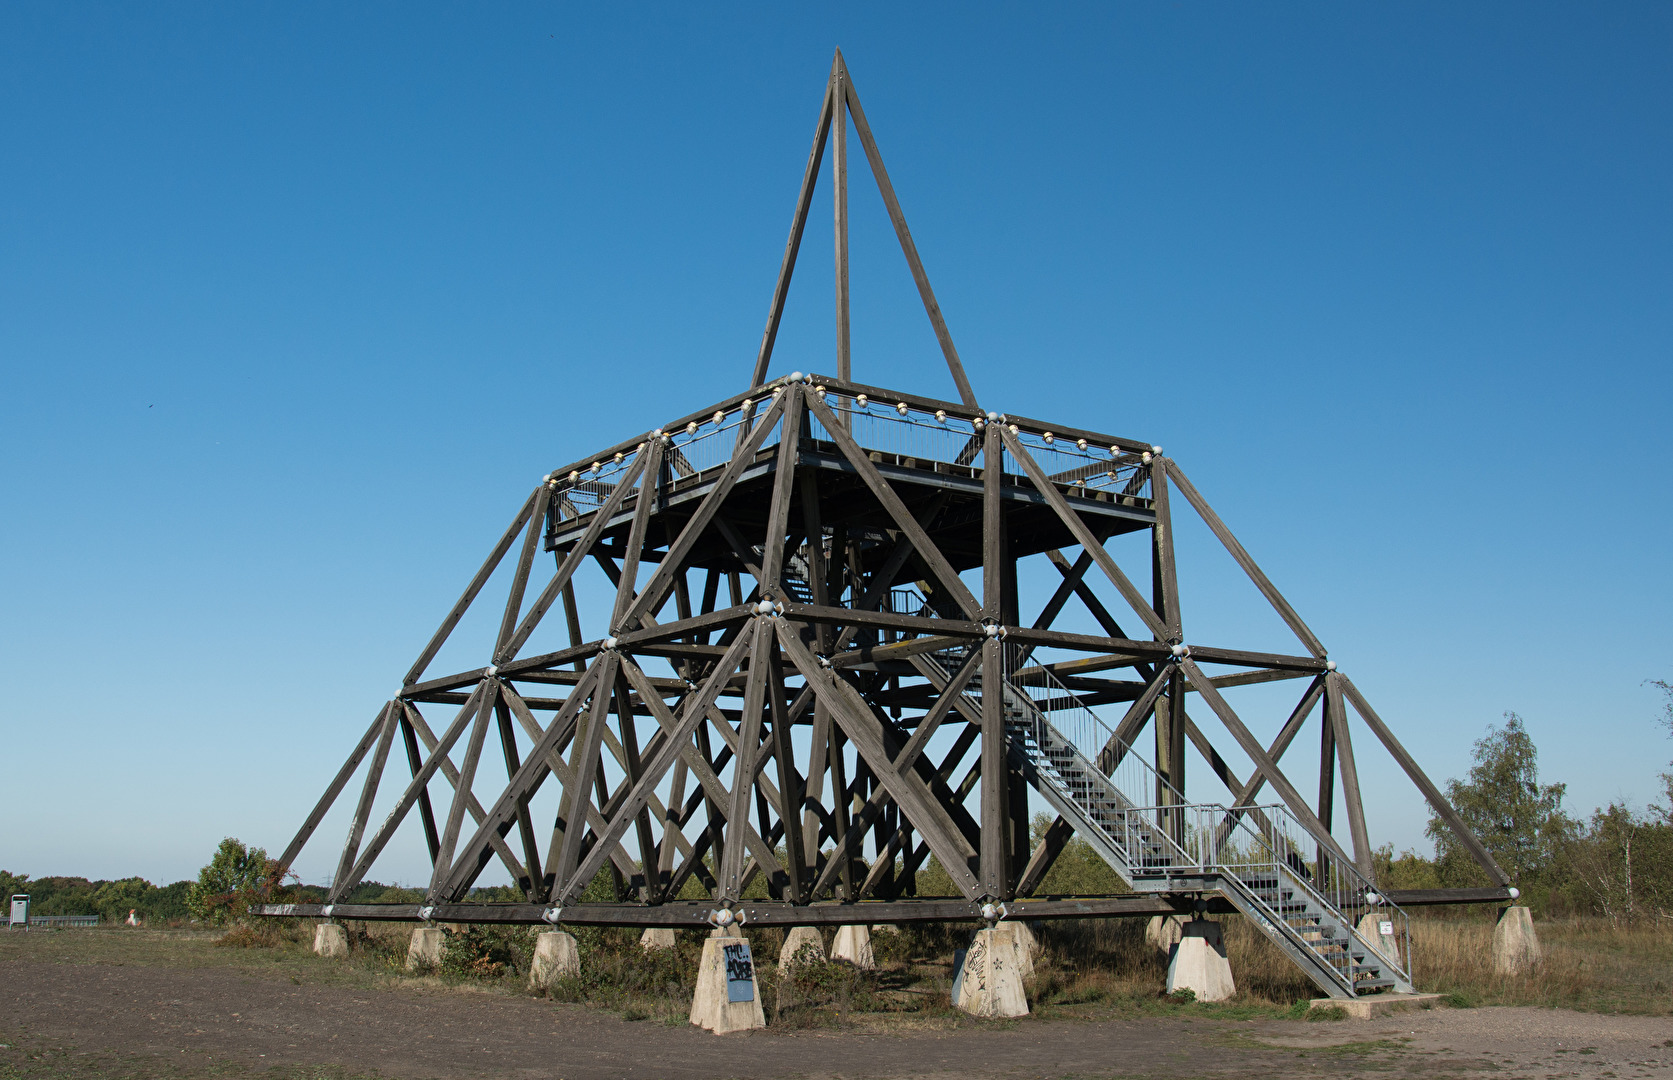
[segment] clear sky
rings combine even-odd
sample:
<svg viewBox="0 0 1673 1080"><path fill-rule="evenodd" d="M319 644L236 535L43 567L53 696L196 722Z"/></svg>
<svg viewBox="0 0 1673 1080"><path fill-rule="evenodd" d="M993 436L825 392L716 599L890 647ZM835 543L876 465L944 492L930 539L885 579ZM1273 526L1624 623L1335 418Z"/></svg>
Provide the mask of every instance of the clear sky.
<svg viewBox="0 0 1673 1080"><path fill-rule="evenodd" d="M0 669L11 689L0 707L0 867L29 874L189 876L224 834L280 848L541 473L745 387L834 45L842 47L983 406L1116 431L1166 446L1437 780L1464 772L1471 743L1507 709L1521 713L1575 813L1619 797L1647 803L1672 752L1648 678L1672 678L1668 409L1673 353L1673 9L1664 4L1407 4L783 5L8 4L0 6ZM954 395L874 190L855 176L854 373L864 381ZM819 200L773 371L834 370L828 203ZM1240 644L1229 576L1202 538L1181 535L1187 638ZM1422 846L1422 801L1391 765L1361 746L1373 841ZM301 868L323 877L337 832Z"/></svg>

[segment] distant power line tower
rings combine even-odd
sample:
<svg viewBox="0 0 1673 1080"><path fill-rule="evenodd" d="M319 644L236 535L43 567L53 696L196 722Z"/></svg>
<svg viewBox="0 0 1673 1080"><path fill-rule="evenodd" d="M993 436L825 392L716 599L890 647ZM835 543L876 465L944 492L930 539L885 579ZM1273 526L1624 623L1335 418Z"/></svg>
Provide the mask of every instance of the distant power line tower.
<svg viewBox="0 0 1673 1080"><path fill-rule="evenodd" d="M268 913L452 921L700 926L719 915L771 926L1188 912L1201 905L1244 912L1330 995L1411 986L1405 961L1377 952L1354 928L1371 911L1404 934L1403 904L1505 900L1515 895L1505 874L1182 471L1150 443L981 408L961 364L840 52L834 61L751 383L744 391L543 476L389 701L384 704L280 860L289 867L362 763L365 774L326 905L270 906ZM959 394L948 401L856 383L850 371L846 183L851 119ZM1495 888L1388 894L1377 889L1352 742L1355 713L1484 868ZM1244 651L1190 639L1174 559L1172 510L1182 503L1206 524L1301 643L1296 655ZM792 274L826 150L835 182L836 374L766 378ZM423 904L343 904L402 826L421 829L434 869ZM1034 896L1070 836L1082 837L1129 886L1123 895L1065 898ZM504 600L486 665L427 679L430 664L492 579ZM1288 680L1302 689L1270 741L1259 740L1227 697L1240 687ZM1304 795L1279 764L1316 716L1316 799ZM497 860L527 902L473 903L472 887ZM1196 720L1210 715L1254 771L1237 773ZM410 778L389 784L380 825L373 816L391 753L404 753ZM593 610L577 600L580 574L600 575L611 601ZM1216 803L1186 794L1191 755L1210 772ZM1053 629L1068 604L1084 608L1102 634ZM932 858L957 894L925 897L918 886ZM1020 565L1048 566L1055 588L1026 596ZM1030 791L1057 815L1042 837L1030 837ZM583 891L602 872L614 883L614 903L583 902ZM622 377L613 408L635 409L632 379ZM454 707L439 735L421 710ZM1347 847L1333 836L1338 800L1346 815ZM768 899L744 898L758 880Z"/></svg>

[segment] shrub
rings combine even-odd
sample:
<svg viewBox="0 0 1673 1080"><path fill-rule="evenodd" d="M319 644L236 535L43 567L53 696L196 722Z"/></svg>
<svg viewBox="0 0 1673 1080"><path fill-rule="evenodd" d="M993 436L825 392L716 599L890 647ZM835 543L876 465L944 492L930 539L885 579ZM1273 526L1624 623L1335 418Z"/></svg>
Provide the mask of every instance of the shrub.
<svg viewBox="0 0 1673 1080"><path fill-rule="evenodd" d="M508 973L517 975L521 969L519 953L527 954L528 949L525 940L530 931L524 928L505 929L481 924L467 924L461 929L448 931L445 936L439 970L442 974L477 979L497 979Z"/></svg>
<svg viewBox="0 0 1673 1080"><path fill-rule="evenodd" d="M221 842L209 864L201 869L197 881L187 889L186 906L195 917L218 924L246 915L252 905L264 902L272 891L282 870L261 848L248 848L236 838L227 837Z"/></svg>

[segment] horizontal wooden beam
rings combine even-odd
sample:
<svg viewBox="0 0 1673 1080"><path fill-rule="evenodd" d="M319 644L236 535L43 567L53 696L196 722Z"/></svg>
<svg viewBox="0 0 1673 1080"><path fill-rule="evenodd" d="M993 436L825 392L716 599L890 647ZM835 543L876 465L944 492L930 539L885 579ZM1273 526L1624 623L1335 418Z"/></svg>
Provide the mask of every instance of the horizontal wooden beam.
<svg viewBox="0 0 1673 1080"><path fill-rule="evenodd" d="M798 905L768 902L745 902L734 910L742 913L742 926L853 925L981 921L980 905L967 900L947 899ZM1116 917L1145 917L1192 913L1195 896L1184 894L1100 897L1055 897L1014 901L1007 905L1008 918L1020 920ZM557 924L704 929L718 905L712 901L643 905L619 904L573 904L560 909ZM330 918L351 920L421 922L421 904L341 904L332 905L310 904L272 904L261 907L256 914L267 917ZM454 903L434 905L428 916L437 923L543 924L550 909L542 905ZM1207 898L1209 914L1231 914L1237 909L1218 896Z"/></svg>

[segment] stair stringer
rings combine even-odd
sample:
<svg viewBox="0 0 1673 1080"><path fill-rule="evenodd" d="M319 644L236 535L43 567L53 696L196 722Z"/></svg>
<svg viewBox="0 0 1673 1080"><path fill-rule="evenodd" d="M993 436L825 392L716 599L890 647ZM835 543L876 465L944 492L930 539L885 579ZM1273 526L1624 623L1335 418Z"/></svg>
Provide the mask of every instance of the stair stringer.
<svg viewBox="0 0 1673 1080"><path fill-rule="evenodd" d="M1219 892L1285 953L1330 997L1345 1000L1357 998L1355 969L1371 974L1378 986L1411 993L1410 978L1370 947L1358 934L1347 918L1283 865L1276 864L1275 892L1285 890L1304 899L1307 910L1317 912L1320 933L1330 933L1334 941L1345 941L1349 972L1346 976L1315 950L1304 936L1268 905L1252 886L1222 867L1197 865L1159 829L1148 828L1140 835L1145 846L1171 848L1177 864L1135 868L1125 849L1068 790L1071 778L1099 788L1105 801L1127 809L1136 806L1069 741L1061 735L1027 695L1007 685L1006 711L1019 710L1026 714L1007 723L1009 756L1025 780L1055 809L1135 893ZM1048 752L1046 742L1069 752L1060 754L1072 768L1073 776L1066 775Z"/></svg>

